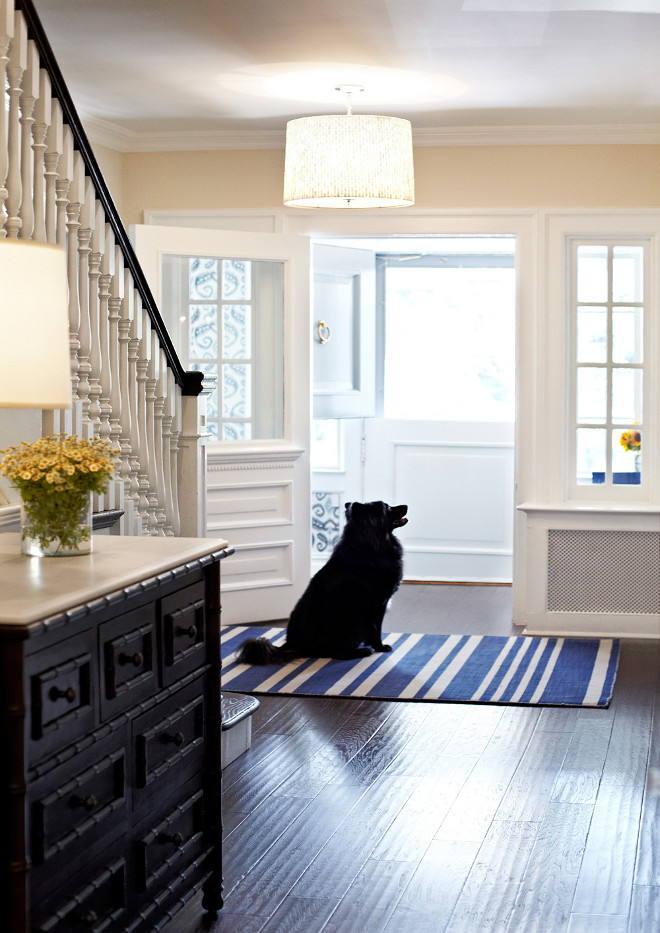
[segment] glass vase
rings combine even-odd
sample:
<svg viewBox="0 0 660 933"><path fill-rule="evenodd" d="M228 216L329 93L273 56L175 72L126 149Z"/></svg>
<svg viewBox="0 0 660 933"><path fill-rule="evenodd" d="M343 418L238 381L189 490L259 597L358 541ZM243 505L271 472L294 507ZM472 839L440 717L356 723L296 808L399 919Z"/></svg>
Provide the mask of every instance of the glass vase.
<svg viewBox="0 0 660 933"><path fill-rule="evenodd" d="M26 555L41 557L64 557L84 555L92 552L92 493L85 492L72 499L70 495L57 496L57 492L42 501L34 499L21 502L21 552Z"/></svg>

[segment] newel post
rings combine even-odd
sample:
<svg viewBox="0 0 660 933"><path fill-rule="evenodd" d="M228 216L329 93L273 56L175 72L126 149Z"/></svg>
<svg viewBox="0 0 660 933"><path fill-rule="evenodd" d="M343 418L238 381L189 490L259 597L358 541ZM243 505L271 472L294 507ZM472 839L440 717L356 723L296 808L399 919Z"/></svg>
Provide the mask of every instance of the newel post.
<svg viewBox="0 0 660 933"><path fill-rule="evenodd" d="M181 431L179 437L179 450L177 475L180 527L179 535L183 537L206 537L207 479L207 441L208 437L206 423L207 399L213 389L216 376L204 376L201 393L196 396L184 395L181 399Z"/></svg>

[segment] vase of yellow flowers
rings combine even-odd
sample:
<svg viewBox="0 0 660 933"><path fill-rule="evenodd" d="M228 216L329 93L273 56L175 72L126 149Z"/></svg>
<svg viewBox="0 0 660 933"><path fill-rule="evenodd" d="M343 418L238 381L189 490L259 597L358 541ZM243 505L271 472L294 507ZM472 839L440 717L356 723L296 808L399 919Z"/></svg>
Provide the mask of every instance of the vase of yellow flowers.
<svg viewBox="0 0 660 933"><path fill-rule="evenodd" d="M633 429L622 432L620 439L620 444L624 450L634 452L635 456L634 461L636 472L640 472L641 466L641 432Z"/></svg>
<svg viewBox="0 0 660 933"><path fill-rule="evenodd" d="M5 450L0 472L11 480L21 497L21 552L33 556L71 556L89 553L92 549L92 493L104 493L115 468L115 457L109 442L97 437L88 440L62 434L45 437L35 442L22 444Z"/></svg>

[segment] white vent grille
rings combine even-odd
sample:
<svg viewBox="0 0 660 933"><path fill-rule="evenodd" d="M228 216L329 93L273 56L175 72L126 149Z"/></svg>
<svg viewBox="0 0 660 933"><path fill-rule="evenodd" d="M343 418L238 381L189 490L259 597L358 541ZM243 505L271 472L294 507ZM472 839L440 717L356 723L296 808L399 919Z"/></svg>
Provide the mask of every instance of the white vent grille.
<svg viewBox="0 0 660 933"><path fill-rule="evenodd" d="M555 530L551 528L548 532L548 569L547 608L549 612L573 612L660 613L660 534L656 532L632 531Z"/></svg>

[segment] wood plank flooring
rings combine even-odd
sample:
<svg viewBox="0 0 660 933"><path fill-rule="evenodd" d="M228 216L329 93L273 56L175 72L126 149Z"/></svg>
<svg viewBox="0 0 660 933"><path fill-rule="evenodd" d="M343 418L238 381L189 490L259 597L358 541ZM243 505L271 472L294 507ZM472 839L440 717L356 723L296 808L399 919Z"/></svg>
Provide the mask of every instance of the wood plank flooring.
<svg viewBox="0 0 660 933"><path fill-rule="evenodd" d="M654 642L625 641L613 700L608 710L591 710L265 697L253 719L252 748L223 772L225 908L216 915L202 913L199 896L192 898L163 933L478 933L656 933L660 928L660 790L647 783L647 770L660 767L660 647ZM506 587L403 586L395 597L386 630L512 633Z"/></svg>

